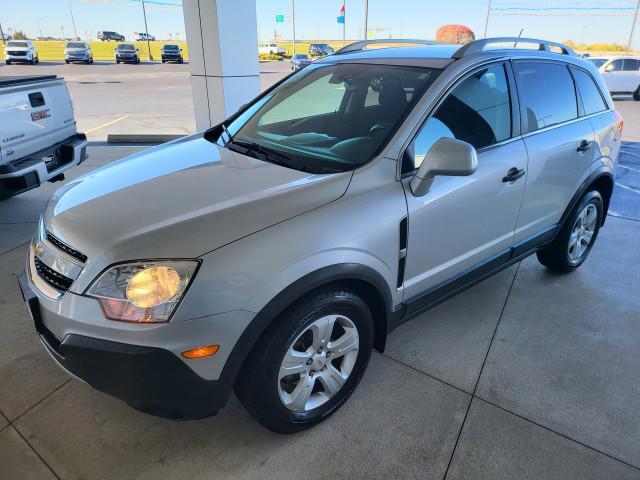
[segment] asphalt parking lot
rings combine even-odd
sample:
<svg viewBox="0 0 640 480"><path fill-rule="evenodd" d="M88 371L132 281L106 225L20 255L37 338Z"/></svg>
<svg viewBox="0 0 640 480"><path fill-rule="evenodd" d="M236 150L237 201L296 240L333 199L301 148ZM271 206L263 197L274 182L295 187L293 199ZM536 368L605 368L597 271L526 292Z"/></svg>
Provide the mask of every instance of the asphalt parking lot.
<svg viewBox="0 0 640 480"><path fill-rule="evenodd" d="M640 249L640 123L640 102L621 100L616 104L626 118L624 154L610 215L587 262L572 275L558 276L546 271L533 256L407 323L391 334L385 354L375 354L363 382L346 405L332 419L309 431L291 436L274 435L257 425L234 398L218 416L199 421L177 422L147 416L65 375L47 355L39 343L17 287L16 274L23 269L28 243L47 198L62 184L50 184L0 203L0 479L69 479L226 478L243 479L288 478L567 479L640 479ZM97 144L89 148L90 159L66 177L71 179L143 148ZM99 84L70 85L80 119L81 107L74 90ZM190 92L183 99L190 107Z"/></svg>
<svg viewBox="0 0 640 480"><path fill-rule="evenodd" d="M188 64L163 64L159 62L144 62L138 65L96 62L92 65L78 64L66 64L62 62L42 62L37 65L13 64L9 66L0 63L0 75L58 75L65 78L73 101L79 131L85 132L91 141L106 141L108 133L117 134L127 133L144 134L172 134L181 135L195 132L195 126L192 94ZM263 89L279 80L291 71L289 61L260 62L260 82Z"/></svg>

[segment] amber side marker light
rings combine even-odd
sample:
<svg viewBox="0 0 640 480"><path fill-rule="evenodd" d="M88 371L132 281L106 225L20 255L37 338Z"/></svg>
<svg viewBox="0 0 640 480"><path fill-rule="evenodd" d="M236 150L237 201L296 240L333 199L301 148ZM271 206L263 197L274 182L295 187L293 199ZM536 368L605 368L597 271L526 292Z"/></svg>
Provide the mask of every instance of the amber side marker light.
<svg viewBox="0 0 640 480"><path fill-rule="evenodd" d="M193 359L206 357L215 355L219 349L219 345L211 345L209 346L205 346L186 351L181 353L182 356L188 359Z"/></svg>

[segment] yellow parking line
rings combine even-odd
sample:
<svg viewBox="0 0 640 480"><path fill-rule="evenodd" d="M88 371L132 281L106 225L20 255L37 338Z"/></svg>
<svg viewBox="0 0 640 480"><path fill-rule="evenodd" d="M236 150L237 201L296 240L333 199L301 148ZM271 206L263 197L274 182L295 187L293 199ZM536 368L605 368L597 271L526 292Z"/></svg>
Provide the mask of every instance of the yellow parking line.
<svg viewBox="0 0 640 480"><path fill-rule="evenodd" d="M130 115L125 115L108 122L98 126L91 129L85 130L84 134L87 134L92 132L98 130L116 123L128 117Z"/></svg>

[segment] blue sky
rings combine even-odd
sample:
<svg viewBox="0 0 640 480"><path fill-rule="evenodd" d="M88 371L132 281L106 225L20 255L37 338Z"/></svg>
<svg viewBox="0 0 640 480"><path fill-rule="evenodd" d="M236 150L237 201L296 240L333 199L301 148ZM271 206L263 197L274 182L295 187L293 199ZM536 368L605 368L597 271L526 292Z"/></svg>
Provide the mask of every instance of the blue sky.
<svg viewBox="0 0 640 480"><path fill-rule="evenodd" d="M489 36L516 35L524 28L524 35L540 37L558 41L570 39L579 42L612 42L626 44L631 26L635 0L560 0L546 1L524 0L494 0L488 30ZM484 28L488 0L449 0L445 2L432 0L369 0L369 27L376 38L400 37L419 38L433 38L438 27L447 23L461 23L470 27L480 36ZM0 0L0 22L5 32L10 29L24 30L29 36L38 36L41 28L43 35L61 36L63 29L66 36L74 35L68 0ZM94 38L98 30L116 30L131 39L133 33L144 29L140 0L71 0L78 36ZM299 39L338 38L342 34L336 20L342 0L296 0L296 31ZM184 27L180 0L144 0L148 2L147 15L150 33L160 38L184 38ZM272 38L275 30L286 38L291 37L291 0L256 0L259 37L266 40ZM347 22L346 38L354 39L362 36L363 20L363 0L346 0ZM275 24L276 14L285 14L287 23ZM640 37L632 43L640 50Z"/></svg>

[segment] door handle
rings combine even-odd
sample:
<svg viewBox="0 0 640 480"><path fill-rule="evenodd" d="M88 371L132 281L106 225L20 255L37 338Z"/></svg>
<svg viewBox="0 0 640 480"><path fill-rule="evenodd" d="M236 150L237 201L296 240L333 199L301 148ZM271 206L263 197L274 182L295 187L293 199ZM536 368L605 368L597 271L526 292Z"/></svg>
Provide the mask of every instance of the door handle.
<svg viewBox="0 0 640 480"><path fill-rule="evenodd" d="M582 140L580 144L577 149L578 152L585 152L592 148L593 144L593 142L585 140Z"/></svg>
<svg viewBox="0 0 640 480"><path fill-rule="evenodd" d="M515 167L511 167L513 168L510 168L505 177L503 177L502 181L506 183L507 182L512 182L517 180L526 174L524 169L519 169Z"/></svg>

